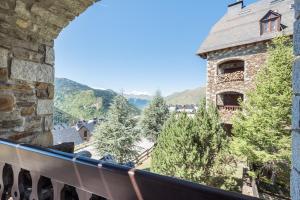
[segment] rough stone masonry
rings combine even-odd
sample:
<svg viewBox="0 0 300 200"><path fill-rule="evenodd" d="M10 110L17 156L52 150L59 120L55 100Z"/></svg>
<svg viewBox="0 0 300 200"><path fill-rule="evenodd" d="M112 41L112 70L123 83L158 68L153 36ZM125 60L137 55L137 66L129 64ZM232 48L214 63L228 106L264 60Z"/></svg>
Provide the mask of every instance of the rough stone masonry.
<svg viewBox="0 0 300 200"><path fill-rule="evenodd" d="M94 0L43 0L39 1L35 0L0 0L0 138L45 146L52 145L52 136L51 132L53 121L54 74L54 40L65 26L77 16L83 12L96 1Z"/></svg>
<svg viewBox="0 0 300 200"><path fill-rule="evenodd" d="M293 72L293 88L294 92L293 107L293 111L292 130L293 128L292 137L292 162L291 185L291 195L293 200L300 200L300 0L295 0L295 16L296 20L294 24L294 52L296 56Z"/></svg>

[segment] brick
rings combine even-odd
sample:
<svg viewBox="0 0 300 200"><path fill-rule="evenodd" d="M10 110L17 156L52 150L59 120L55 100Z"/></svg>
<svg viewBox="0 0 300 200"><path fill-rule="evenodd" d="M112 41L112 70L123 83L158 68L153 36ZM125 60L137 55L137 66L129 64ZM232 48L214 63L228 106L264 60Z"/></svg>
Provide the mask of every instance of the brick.
<svg viewBox="0 0 300 200"><path fill-rule="evenodd" d="M53 48L48 46L46 46L46 50L45 63L49 64L50 65L54 65L55 59L55 53Z"/></svg>
<svg viewBox="0 0 300 200"><path fill-rule="evenodd" d="M53 104L53 100L38 100L37 109L37 114L40 115L46 115L53 114L54 105Z"/></svg>
<svg viewBox="0 0 300 200"><path fill-rule="evenodd" d="M33 51L18 47L14 47L12 50L14 58L18 58L18 59L31 61L39 63L42 62L42 58L44 57L43 54L35 51Z"/></svg>
<svg viewBox="0 0 300 200"><path fill-rule="evenodd" d="M26 4L22 1L21 0L17 0L16 3L15 11L18 16L23 18L24 19L30 19L31 15L28 9L27 8Z"/></svg>
<svg viewBox="0 0 300 200"><path fill-rule="evenodd" d="M293 114L292 123L292 129L295 130L300 130L300 96L295 96L293 99L293 103L292 116Z"/></svg>
<svg viewBox="0 0 300 200"><path fill-rule="evenodd" d="M7 81L8 79L8 72L7 68L0 68L0 81Z"/></svg>
<svg viewBox="0 0 300 200"><path fill-rule="evenodd" d="M15 102L14 97L10 95L0 95L0 112L9 112L13 111Z"/></svg>
<svg viewBox="0 0 300 200"><path fill-rule="evenodd" d="M36 15L39 16L44 20L51 24L55 25L61 28L65 27L69 21L70 20L68 20L62 16L58 16L41 7L36 4L34 4L31 9L31 12Z"/></svg>
<svg viewBox="0 0 300 200"><path fill-rule="evenodd" d="M8 62L8 55L9 51L5 49L1 48L0 49L0 68L7 68Z"/></svg>
<svg viewBox="0 0 300 200"><path fill-rule="evenodd" d="M33 114L35 110L35 106L31 106L29 107L25 107L21 109L21 116L29 116Z"/></svg>
<svg viewBox="0 0 300 200"><path fill-rule="evenodd" d="M23 119L17 119L15 120L6 120L0 121L0 127L6 129L15 128L19 127L23 125Z"/></svg>
<svg viewBox="0 0 300 200"><path fill-rule="evenodd" d="M42 130L47 131L51 131L53 128L53 116L46 116L45 118L44 116L43 123L43 127L44 129Z"/></svg>
<svg viewBox="0 0 300 200"><path fill-rule="evenodd" d="M11 69L11 78L14 79L29 81L36 82L53 83L54 81L54 71L53 67L49 66L49 65L32 62L23 60L15 59L13 59Z"/></svg>

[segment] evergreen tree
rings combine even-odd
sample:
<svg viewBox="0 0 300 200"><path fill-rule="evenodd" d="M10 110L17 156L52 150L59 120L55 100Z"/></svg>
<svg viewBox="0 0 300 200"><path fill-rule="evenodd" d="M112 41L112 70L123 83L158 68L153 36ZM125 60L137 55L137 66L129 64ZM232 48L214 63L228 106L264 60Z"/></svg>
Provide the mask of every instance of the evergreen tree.
<svg viewBox="0 0 300 200"><path fill-rule="evenodd" d="M221 125L218 113L215 107L209 105L207 109L203 101L194 119L189 117L184 113L173 115L166 123L158 139L157 145L152 155L152 170L157 173L177 177L199 183L208 183L212 174L212 169L215 163L216 158L220 152L227 143L227 137Z"/></svg>
<svg viewBox="0 0 300 200"><path fill-rule="evenodd" d="M144 136L145 136L154 142L156 142L157 139L165 122L168 118L169 116L169 112L168 107L164 99L158 91L148 107L144 110L143 117L141 123L141 128Z"/></svg>
<svg viewBox="0 0 300 200"><path fill-rule="evenodd" d="M96 145L99 154L103 156L109 154L113 156L119 163L123 164L134 159L137 154L136 148L134 144L139 140L139 133L136 127L136 120L132 118L130 110L131 109L129 104L125 97L119 95L115 97L107 115L107 120L97 127L95 131Z"/></svg>
<svg viewBox="0 0 300 200"><path fill-rule="evenodd" d="M257 88L247 93L246 99L242 104L242 110L235 117L233 121L233 129L234 139L232 146L239 155L245 156L248 160L256 169L256 173L257 177L269 174L267 177L274 184L281 181L288 186L289 179L291 146L291 130L290 132L291 123L292 83L291 78L293 62L293 57L292 44L289 37L282 36L273 40L272 44L268 47L268 56L266 65L258 74L255 83ZM279 178L277 182L275 178Z"/></svg>

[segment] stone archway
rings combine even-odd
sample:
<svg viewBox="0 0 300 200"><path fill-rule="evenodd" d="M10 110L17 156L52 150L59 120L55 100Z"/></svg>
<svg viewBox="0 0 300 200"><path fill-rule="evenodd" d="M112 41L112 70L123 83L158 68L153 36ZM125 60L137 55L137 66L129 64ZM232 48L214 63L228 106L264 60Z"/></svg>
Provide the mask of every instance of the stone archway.
<svg viewBox="0 0 300 200"><path fill-rule="evenodd" d="M97 0L1 0L0 3L0 137L11 140L45 146L52 145L52 138L51 131L53 124L54 71L54 39L58 36L62 29L68 25L74 18L83 12Z"/></svg>

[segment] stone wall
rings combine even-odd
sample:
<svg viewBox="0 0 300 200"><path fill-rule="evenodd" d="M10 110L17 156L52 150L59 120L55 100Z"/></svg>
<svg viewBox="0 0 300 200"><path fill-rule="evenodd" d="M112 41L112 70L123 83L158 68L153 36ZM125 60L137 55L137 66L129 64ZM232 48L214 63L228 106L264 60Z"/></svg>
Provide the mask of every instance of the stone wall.
<svg viewBox="0 0 300 200"><path fill-rule="evenodd" d="M217 95L224 92L237 92L243 94L245 94L250 88L254 87L253 81L258 70L265 64L267 56L267 46L265 42L251 44L233 48L227 49L213 52L209 53L207 59L207 82L206 97L206 101L211 103L216 104L217 99ZM231 60L242 60L245 62L244 71L244 80L236 79L233 81L219 81L218 74L218 65ZM226 117L230 115L222 115L223 121L227 123L231 120Z"/></svg>
<svg viewBox="0 0 300 200"><path fill-rule="evenodd" d="M48 146L52 144L52 136L51 132L53 121L54 74L54 40L65 26L94 2L94 0L49 0L45 1L27 0L1 0L0 3L0 137L15 141L36 144L44 146Z"/></svg>
<svg viewBox="0 0 300 200"><path fill-rule="evenodd" d="M296 57L293 72L293 88L294 92L293 103L293 111L292 130L293 128L292 137L292 162L291 185L291 195L293 200L300 200L300 0L295 0L295 8L296 12L295 15L296 21L294 25L294 50Z"/></svg>

